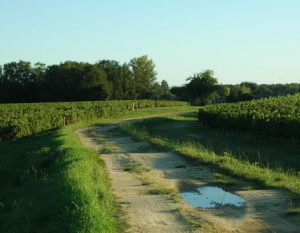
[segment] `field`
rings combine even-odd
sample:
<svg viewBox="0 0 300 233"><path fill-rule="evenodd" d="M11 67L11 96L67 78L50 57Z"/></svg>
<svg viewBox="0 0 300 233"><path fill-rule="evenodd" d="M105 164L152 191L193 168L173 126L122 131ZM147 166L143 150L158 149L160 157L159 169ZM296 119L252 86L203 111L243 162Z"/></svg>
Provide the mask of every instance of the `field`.
<svg viewBox="0 0 300 233"><path fill-rule="evenodd" d="M90 121L101 118L107 118L124 114L124 113L143 108L156 107L187 106L187 102L171 101L163 101L143 100L129 101L125 100L123 101L107 101L73 102L42 103L16 104L0 104L0 140L16 139L59 128L80 121Z"/></svg>
<svg viewBox="0 0 300 233"><path fill-rule="evenodd" d="M198 118L206 125L223 130L246 132L261 137L284 138L300 139L300 129L300 94L290 95L282 97L276 97L246 102L242 102L234 104L229 104L213 105L202 107L199 111Z"/></svg>
<svg viewBox="0 0 300 233"><path fill-rule="evenodd" d="M297 107L299 95L233 105L218 105L203 107L192 107L183 102L133 101L83 102L65 103L0 105L1 114L0 169L0 184L2 188L0 195L0 232L24 233L29 232L121 232L127 229L145 229L139 225L149 213L142 213L142 207L138 210L128 203L134 200L119 197L117 193L111 191L111 185L121 193L131 187L138 188L142 196L136 196L135 200L141 200L152 208L173 208L172 214L166 215L160 210L161 218L172 219L177 227L190 227L207 232L226 231L234 226L229 224L231 218L236 218L243 225L243 217L250 221L246 209L218 209L214 212L193 210L182 203L179 193L182 188L193 187L193 182L221 187L228 191L244 195L248 192L265 194L271 188L282 201L273 203L272 207L261 208L262 203L257 203L257 211L251 214L260 216L270 225L283 220L285 229L299 229L300 200L299 157L300 151L297 133L290 137L286 134L285 127L281 124L284 133L271 134L271 131L263 131L285 119L294 119L286 122L297 122L299 112ZM207 125L207 121L219 122L216 112L223 113L228 110L227 117L235 116L234 121L238 127L245 117L258 110L263 105L260 121L268 115L273 115L272 110L276 105L282 117L273 117L269 116L265 128L258 132L251 128L235 128L230 130L214 125ZM125 183L111 178L114 167L110 164L117 164L123 168L121 178L128 179ZM287 102L291 103L290 115L283 117L283 110L277 106L287 106ZM135 213L136 220L126 220L126 209ZM121 124L121 119L150 118L137 121L130 121ZM214 222L207 224L205 216L210 214ZM229 223L223 226L217 225L220 218ZM272 212L272 221L262 209ZM159 217L154 212L150 214L154 221ZM165 226L156 225L164 233ZM84 130L79 139L78 129ZM127 133L136 138L129 140ZM88 140L84 147L82 143L83 139ZM246 225L244 229L248 229L254 224ZM263 226L257 222L257 228ZM272 108L267 106L277 103ZM151 207L151 200L156 200ZM176 221L179 215L181 222ZM256 111L249 110L256 107ZM150 145L144 143L149 140ZM210 111L215 114L210 116Z"/></svg>

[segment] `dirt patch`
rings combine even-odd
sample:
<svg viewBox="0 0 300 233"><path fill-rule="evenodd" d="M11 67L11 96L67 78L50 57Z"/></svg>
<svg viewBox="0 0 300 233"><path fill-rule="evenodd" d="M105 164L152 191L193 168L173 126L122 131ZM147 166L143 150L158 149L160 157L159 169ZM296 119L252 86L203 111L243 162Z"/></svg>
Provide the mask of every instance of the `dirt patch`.
<svg viewBox="0 0 300 233"><path fill-rule="evenodd" d="M171 232L300 232L299 218L287 217L285 213L287 206L287 200L283 192L272 190L255 190L234 192L246 200L246 204L242 207L236 207L227 205L212 209L198 208L193 208L178 195L183 190L189 190L206 185L208 181L214 174L206 167L194 164L174 152L161 152L146 142L139 142L121 134L117 130L119 123L115 123L78 130L77 133L80 137L83 144L94 149L99 152L107 167L112 183L112 190L116 196L120 205L124 212L124 219L130 226L126 232L166 233ZM145 169L138 170L128 169L128 161ZM154 188L159 195L150 194ZM111 150L104 150L110 146ZM170 194L168 190L175 190Z"/></svg>

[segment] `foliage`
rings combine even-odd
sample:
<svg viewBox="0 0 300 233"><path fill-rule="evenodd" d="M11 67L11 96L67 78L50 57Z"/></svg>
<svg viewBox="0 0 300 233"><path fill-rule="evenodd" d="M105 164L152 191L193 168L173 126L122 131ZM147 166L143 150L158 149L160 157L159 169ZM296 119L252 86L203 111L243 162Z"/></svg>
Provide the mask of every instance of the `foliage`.
<svg viewBox="0 0 300 233"><path fill-rule="evenodd" d="M137 58L132 59L129 63L120 64L116 61L112 60L101 60L93 64L71 61L66 61L56 65L47 66L41 63L37 63L32 66L30 62L21 61L4 64L0 69L0 103L40 102L79 101L107 100L154 99L167 99L170 95L167 89L169 85L164 81L160 84L156 82L156 74L154 62L146 56L142 56Z"/></svg>
<svg viewBox="0 0 300 233"><path fill-rule="evenodd" d="M90 121L97 118L111 117L120 115L126 112L132 111L136 109L154 107L179 106L187 106L186 102L168 101L140 100L133 101L126 100L122 101L105 101L69 102L47 103L17 104L0 104L0 139L5 140L10 139L21 138L27 136L61 127L79 121Z"/></svg>
<svg viewBox="0 0 300 233"><path fill-rule="evenodd" d="M208 103L209 99L209 98L213 93L217 91L217 83L218 83L217 79L213 77L213 71L211 70L207 70L200 73L198 73L187 79L190 83L186 84L187 91L191 101L198 102L199 105L204 105Z"/></svg>
<svg viewBox="0 0 300 233"><path fill-rule="evenodd" d="M300 130L296 130L300 128L300 94L290 95L282 97L274 97L252 101L229 104L212 105L200 108L199 110L198 117L205 125L222 129L237 130L251 133L259 136L276 137L287 137L300 139Z"/></svg>
<svg viewBox="0 0 300 233"><path fill-rule="evenodd" d="M156 72L154 69L155 66L152 60L149 60L147 56L143 56L141 57L132 59L129 64L132 70L133 74L134 84L133 86L137 95L137 97L142 99L146 99L150 98L151 89L152 89L156 79Z"/></svg>

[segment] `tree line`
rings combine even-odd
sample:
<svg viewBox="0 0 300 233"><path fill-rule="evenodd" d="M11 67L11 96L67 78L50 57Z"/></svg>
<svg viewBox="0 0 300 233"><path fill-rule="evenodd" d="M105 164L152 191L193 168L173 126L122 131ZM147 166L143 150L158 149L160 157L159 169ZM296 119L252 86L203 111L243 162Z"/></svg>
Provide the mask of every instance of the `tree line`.
<svg viewBox="0 0 300 233"><path fill-rule="evenodd" d="M66 101L103 100L167 99L171 97L168 84L165 80L160 83L156 82L156 74L154 62L146 56L140 57L131 59L130 62L122 64L113 60L101 60L93 64L81 62L69 61L63 62L57 65L46 66L45 64L39 62L32 65L30 62L26 61L11 62L0 66L0 102L4 103Z"/></svg>
<svg viewBox="0 0 300 233"><path fill-rule="evenodd" d="M262 84L260 85L254 82L243 82L239 84L235 85L225 85L219 84L217 78L214 77L214 72L211 70L207 70L193 75L186 79L187 83L181 86L176 86L171 88L170 92L178 98L179 100L188 101L196 105L205 105L211 103L222 103L229 102L227 103L246 101L268 97L275 96L281 96L289 94L294 94L300 92L300 83L280 84Z"/></svg>
<svg viewBox="0 0 300 233"><path fill-rule="evenodd" d="M220 85L212 70L205 70L202 72L194 74L186 79L187 83L181 86L177 86L170 88L167 81L157 82L156 78L155 63L145 55L140 57L131 59L128 63L121 64L113 60L101 60L93 64L81 62L69 61L63 62L57 65L53 65L47 66L40 62L33 64L27 61L11 62L0 66L0 103L44 102L71 101L100 100L124 100L147 99L174 99L188 101L196 105L205 105L211 103L236 102L295 93L300 92L300 84L295 83L289 84L265 84L259 85L253 82L243 82L237 85Z"/></svg>

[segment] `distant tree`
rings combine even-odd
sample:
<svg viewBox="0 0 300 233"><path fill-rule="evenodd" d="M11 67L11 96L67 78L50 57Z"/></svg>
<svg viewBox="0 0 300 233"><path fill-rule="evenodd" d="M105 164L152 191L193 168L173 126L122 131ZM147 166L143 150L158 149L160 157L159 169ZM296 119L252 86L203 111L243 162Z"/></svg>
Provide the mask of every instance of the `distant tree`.
<svg viewBox="0 0 300 233"><path fill-rule="evenodd" d="M163 80L161 83L155 82L151 90L150 97L152 99L172 99L173 97L173 96L170 91L169 86L167 82L168 81Z"/></svg>
<svg viewBox="0 0 300 233"><path fill-rule="evenodd" d="M273 95L273 92L269 85L262 84L261 86L260 84L256 92L255 93L256 96L259 97L265 97Z"/></svg>
<svg viewBox="0 0 300 233"><path fill-rule="evenodd" d="M227 98L227 102L234 102L245 101L252 100L253 98L252 92L250 88L243 85L235 85L231 87L230 93L228 97Z"/></svg>
<svg viewBox="0 0 300 233"><path fill-rule="evenodd" d="M37 81L42 81L44 78L47 67L45 67L47 66L43 63L38 62L34 64L33 70L33 74L35 77L34 79Z"/></svg>
<svg viewBox="0 0 300 233"><path fill-rule="evenodd" d="M161 82L161 86L164 91L167 92L171 89L170 88L166 80L164 80Z"/></svg>
<svg viewBox="0 0 300 233"><path fill-rule="evenodd" d="M136 88L135 87L133 73L131 69L130 70L130 65L126 63L124 63L120 68L120 78L118 81L118 86L119 84L121 91L122 89L122 97L121 95L119 99L137 99L138 95L136 92Z"/></svg>
<svg viewBox="0 0 300 233"><path fill-rule="evenodd" d="M35 87L35 76L33 75L33 71L30 62L20 60L19 62L12 62L5 64L2 69L2 78L1 76L2 82L2 92L0 102L33 102L35 98L34 99Z"/></svg>
<svg viewBox="0 0 300 233"><path fill-rule="evenodd" d="M218 85L216 88L216 93L218 96L219 97L223 98L228 96L229 95L231 90L230 89L230 88L223 85Z"/></svg>
<svg viewBox="0 0 300 233"><path fill-rule="evenodd" d="M150 97L153 87L155 83L157 72L154 70L155 66L152 60L151 59L149 60L147 56L140 56L142 57L132 59L129 64L131 68L133 73L135 92L137 94L137 98L142 99L146 99Z"/></svg>
<svg viewBox="0 0 300 233"><path fill-rule="evenodd" d="M188 101L189 99L187 89L188 88L184 85L185 86L175 86L170 89L171 94L173 94L174 95L176 99L184 101Z"/></svg>
<svg viewBox="0 0 300 233"><path fill-rule="evenodd" d="M239 85L241 86L245 86L244 87L250 88L251 92L252 93L248 93L251 94L255 95L259 88L259 85L253 82L243 82Z"/></svg>
<svg viewBox="0 0 300 233"><path fill-rule="evenodd" d="M106 100L110 98L111 92L111 85L112 84L107 81L107 76L104 70L101 69L95 65L86 64L82 74L82 77L80 87L81 88L80 93L81 99L86 100Z"/></svg>
<svg viewBox="0 0 300 233"><path fill-rule="evenodd" d="M72 61L66 61L66 62L56 65L49 66L45 74L44 89L44 98L48 101L75 101L80 100L80 88L83 71L84 71L85 63L81 63Z"/></svg>
<svg viewBox="0 0 300 233"><path fill-rule="evenodd" d="M190 83L186 84L187 91L191 101L195 103L200 105L204 105L208 103L210 99L210 98L215 91L217 91L217 86L218 82L216 78L213 77L213 71L211 70L206 70L200 73L197 73L187 79Z"/></svg>

